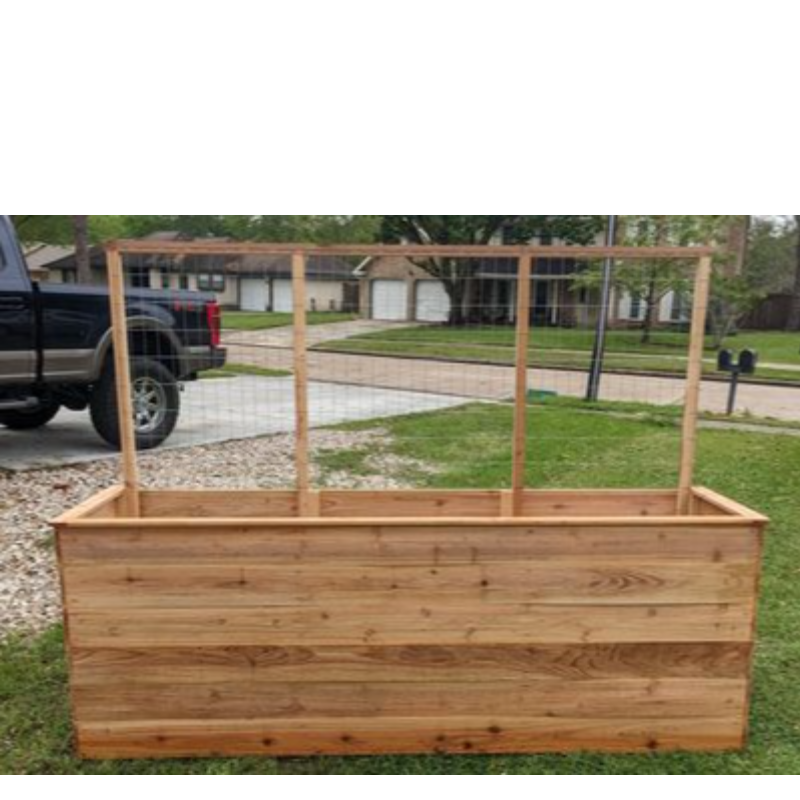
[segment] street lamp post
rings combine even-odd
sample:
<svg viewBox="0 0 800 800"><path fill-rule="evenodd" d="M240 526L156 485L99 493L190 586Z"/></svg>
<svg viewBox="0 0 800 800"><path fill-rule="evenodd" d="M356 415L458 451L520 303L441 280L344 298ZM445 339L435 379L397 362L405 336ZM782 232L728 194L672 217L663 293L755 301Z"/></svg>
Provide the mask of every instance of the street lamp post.
<svg viewBox="0 0 800 800"><path fill-rule="evenodd" d="M599 399L601 382L603 371L613 283L614 261L610 256L604 261L601 300L598 316L597 327L586 398L590 402L595 402ZM610 215L608 221L606 241L607 246L612 247L616 242L617 224L618 216Z"/></svg>

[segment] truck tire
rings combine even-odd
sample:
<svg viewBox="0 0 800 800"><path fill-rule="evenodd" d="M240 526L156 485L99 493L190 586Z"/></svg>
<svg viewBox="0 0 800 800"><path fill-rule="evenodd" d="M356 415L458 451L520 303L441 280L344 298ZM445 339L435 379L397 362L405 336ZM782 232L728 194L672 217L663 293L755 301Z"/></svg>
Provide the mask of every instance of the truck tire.
<svg viewBox="0 0 800 800"><path fill-rule="evenodd" d="M180 391L176 377L162 363L146 358L136 358L131 361L131 376L134 412L134 426L137 449L148 450L158 447L173 433L180 414ZM92 394L90 405L91 419L97 433L108 443L119 450L121 444L114 369L113 364L108 364Z"/></svg>
<svg viewBox="0 0 800 800"><path fill-rule="evenodd" d="M41 404L38 408L29 411L23 410L0 411L0 424L11 430L19 431L32 430L45 426L59 413L61 406L57 403L50 402Z"/></svg>

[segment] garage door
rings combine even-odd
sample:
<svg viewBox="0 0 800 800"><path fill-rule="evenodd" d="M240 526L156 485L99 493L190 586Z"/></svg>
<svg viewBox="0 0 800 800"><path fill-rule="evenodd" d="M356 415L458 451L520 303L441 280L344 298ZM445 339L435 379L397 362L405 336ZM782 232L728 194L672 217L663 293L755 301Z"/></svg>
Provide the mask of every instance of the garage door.
<svg viewBox="0 0 800 800"><path fill-rule="evenodd" d="M267 281L263 279L242 279L241 284L241 309L245 311L260 312L268 311L269 306L269 287Z"/></svg>
<svg viewBox="0 0 800 800"><path fill-rule="evenodd" d="M416 284L416 320L422 322L431 322L436 323L448 321L451 307L451 302L443 284L436 280L425 280Z"/></svg>
<svg viewBox="0 0 800 800"><path fill-rule="evenodd" d="M386 321L406 321L408 317L408 288L405 281L393 280L375 280L372 284L372 319Z"/></svg>
<svg viewBox="0 0 800 800"><path fill-rule="evenodd" d="M293 295L292 280L281 279L273 281L273 311L283 313L293 313L294 306L293 301Z"/></svg>

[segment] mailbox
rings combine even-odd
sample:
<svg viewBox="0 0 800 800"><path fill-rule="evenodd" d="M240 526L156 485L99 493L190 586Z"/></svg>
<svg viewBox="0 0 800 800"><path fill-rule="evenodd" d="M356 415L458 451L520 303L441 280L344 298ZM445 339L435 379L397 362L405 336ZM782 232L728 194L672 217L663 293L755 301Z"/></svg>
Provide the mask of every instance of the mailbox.
<svg viewBox="0 0 800 800"><path fill-rule="evenodd" d="M735 413L737 392L741 375L754 375L757 370L759 359L757 351L746 349L738 353L731 350L721 350L718 359L718 370L731 374L731 385L727 412L729 416Z"/></svg>
<svg viewBox="0 0 800 800"><path fill-rule="evenodd" d="M747 375L752 375L756 373L759 358L757 352L752 350L745 350L740 353L739 360L739 368L741 373Z"/></svg>
<svg viewBox="0 0 800 800"><path fill-rule="evenodd" d="M732 372L734 368L734 354L732 350L723 350L719 352L718 365L718 370L724 372Z"/></svg>

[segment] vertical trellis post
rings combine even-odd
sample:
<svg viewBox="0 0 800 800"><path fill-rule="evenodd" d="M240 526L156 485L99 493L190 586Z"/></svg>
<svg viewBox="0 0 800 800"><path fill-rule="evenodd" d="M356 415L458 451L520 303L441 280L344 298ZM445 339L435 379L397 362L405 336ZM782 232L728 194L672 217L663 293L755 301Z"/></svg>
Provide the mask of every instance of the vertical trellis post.
<svg viewBox="0 0 800 800"><path fill-rule="evenodd" d="M530 336L531 289L533 258L526 254L519 258L518 276L516 335L516 377L514 423L513 464L512 487L513 517L521 515L523 507L527 453L528 389L528 356Z"/></svg>
<svg viewBox="0 0 800 800"><path fill-rule="evenodd" d="M299 250L292 255L292 263L294 322L294 349L296 440L296 456L297 486L300 516L315 516L314 500L311 492L308 385L306 269L306 254Z"/></svg>
<svg viewBox="0 0 800 800"><path fill-rule="evenodd" d="M706 257L700 260L696 275L688 373L687 379L680 472L678 514L686 515L691 512L691 499L695 473L700 405L702 384L704 351L713 264L712 258Z"/></svg>
<svg viewBox="0 0 800 800"><path fill-rule="evenodd" d="M125 495L126 513L128 517L140 517L140 492L136 446L130 365L128 329L122 256L118 248L112 245L107 250L107 267L110 295L110 302L114 359L123 478L126 491Z"/></svg>

